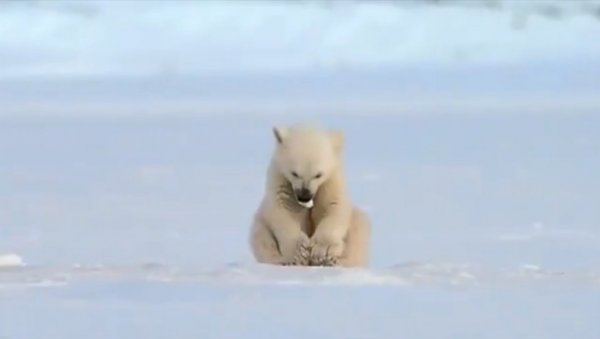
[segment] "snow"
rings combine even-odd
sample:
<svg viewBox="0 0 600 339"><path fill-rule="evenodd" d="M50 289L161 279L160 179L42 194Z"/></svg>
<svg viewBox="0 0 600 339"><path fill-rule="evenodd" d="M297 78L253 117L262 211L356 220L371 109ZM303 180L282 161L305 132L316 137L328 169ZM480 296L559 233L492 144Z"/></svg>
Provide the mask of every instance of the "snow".
<svg viewBox="0 0 600 339"><path fill-rule="evenodd" d="M599 191L597 150L600 121L594 117L497 118L489 120L481 117L423 118L342 117L325 119L327 124L347 130L348 181L356 204L367 207L374 224L372 261L370 269L286 268L262 266L253 262L247 243L248 227L263 190L264 171L273 142L270 117L238 117L234 126L227 117L170 120L158 118L7 120L0 126L0 147L3 151L0 222L1 226L0 249L17 253L28 266L0 268L0 334L8 338L97 338L116 337L141 338L304 337L308 334L333 338L381 338L399 335L423 338L531 338L597 337L600 331L596 321L600 282L598 212Z"/></svg>
<svg viewBox="0 0 600 339"><path fill-rule="evenodd" d="M467 61L471 64L500 64L586 58L592 60L600 56L600 47L596 44L579 44L581 40L593 41L600 33L600 28L595 23L595 3L585 0L571 0L569 6L557 1L539 0L533 3L515 0L499 2L499 6L487 6L485 1L475 2L470 6L455 0L454 6L430 6L421 1L361 2L308 1L298 6L264 3L223 4L210 2L183 2L176 5L154 2L140 6L137 1L59 2L42 2L26 4L5 4L0 16L0 26L3 62L0 66L0 76L43 75L65 75L150 74L159 72L191 74L298 71L316 68L320 71L334 69L370 69L381 66L416 65L455 65ZM568 20L569 30L557 23L557 18ZM28 51L24 59L20 50Z"/></svg>
<svg viewBox="0 0 600 339"><path fill-rule="evenodd" d="M600 335L597 318L600 301L600 157L599 44L590 43L600 32L596 3L583 1L498 2L451 2L438 5L414 2L309 2L293 5L195 3L63 2L0 2L0 339L43 338L308 338L566 338L597 339ZM273 144L271 125L306 120L345 130L347 179L354 202L368 211L374 225L371 267L364 269L273 267L255 263L247 247L250 221L263 193L265 170Z"/></svg>
<svg viewBox="0 0 600 339"><path fill-rule="evenodd" d="M22 258L15 254L10 253L8 254L0 254L0 268L7 267L21 266L24 265Z"/></svg>

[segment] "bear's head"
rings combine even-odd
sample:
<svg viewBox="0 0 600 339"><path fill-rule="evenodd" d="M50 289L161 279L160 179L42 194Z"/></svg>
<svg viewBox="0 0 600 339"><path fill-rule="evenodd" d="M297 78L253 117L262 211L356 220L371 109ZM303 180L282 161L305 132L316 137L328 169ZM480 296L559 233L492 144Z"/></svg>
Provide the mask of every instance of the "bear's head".
<svg viewBox="0 0 600 339"><path fill-rule="evenodd" d="M344 139L343 133L338 131L328 131L306 126L279 127L275 126L273 132L276 140L275 163L279 171L292 186L296 200L301 205L308 208L313 207L313 198L322 184L327 181L340 165L342 148Z"/></svg>

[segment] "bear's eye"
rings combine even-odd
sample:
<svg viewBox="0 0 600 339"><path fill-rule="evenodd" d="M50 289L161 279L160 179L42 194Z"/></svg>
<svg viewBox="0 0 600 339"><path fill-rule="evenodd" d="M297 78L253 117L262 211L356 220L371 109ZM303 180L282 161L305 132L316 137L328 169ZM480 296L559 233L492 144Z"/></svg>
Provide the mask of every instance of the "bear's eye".
<svg viewBox="0 0 600 339"><path fill-rule="evenodd" d="M299 176L297 172L293 171L291 173L293 177L299 178Z"/></svg>
<svg viewBox="0 0 600 339"><path fill-rule="evenodd" d="M317 179L321 178L322 177L322 173L320 172L316 174L315 177Z"/></svg>

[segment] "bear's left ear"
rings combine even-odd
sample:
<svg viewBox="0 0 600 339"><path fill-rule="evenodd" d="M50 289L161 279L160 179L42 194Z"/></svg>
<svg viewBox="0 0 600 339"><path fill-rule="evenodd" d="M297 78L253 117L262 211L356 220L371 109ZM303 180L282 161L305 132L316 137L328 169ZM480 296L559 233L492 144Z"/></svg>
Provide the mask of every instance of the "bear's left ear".
<svg viewBox="0 0 600 339"><path fill-rule="evenodd" d="M336 152L340 153L342 151L345 139L344 133L342 131L334 130L329 132L332 142L336 151Z"/></svg>
<svg viewBox="0 0 600 339"><path fill-rule="evenodd" d="M278 143L281 144L283 143L288 134L288 129L285 127L283 127L273 126L272 129L274 135Z"/></svg>

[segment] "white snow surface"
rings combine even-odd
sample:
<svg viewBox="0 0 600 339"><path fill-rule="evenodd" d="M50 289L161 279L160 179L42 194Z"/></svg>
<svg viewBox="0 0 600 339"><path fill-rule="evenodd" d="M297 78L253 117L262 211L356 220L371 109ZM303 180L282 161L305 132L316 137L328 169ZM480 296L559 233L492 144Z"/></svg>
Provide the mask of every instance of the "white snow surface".
<svg viewBox="0 0 600 339"><path fill-rule="evenodd" d="M0 268L7 267L23 266L24 264L23 260L18 255L10 253L11 254L0 254Z"/></svg>
<svg viewBox="0 0 600 339"><path fill-rule="evenodd" d="M600 50L594 39L600 35L598 1L551 1L349 2L324 1L283 4L229 2L44 1L0 2L0 339L149 338L383 338L600 339L600 176ZM271 125L308 120L346 131L345 160L348 184L353 201L368 212L373 223L371 265L364 269L268 266L255 263L247 245L250 222L264 190L265 171L274 142Z"/></svg>

